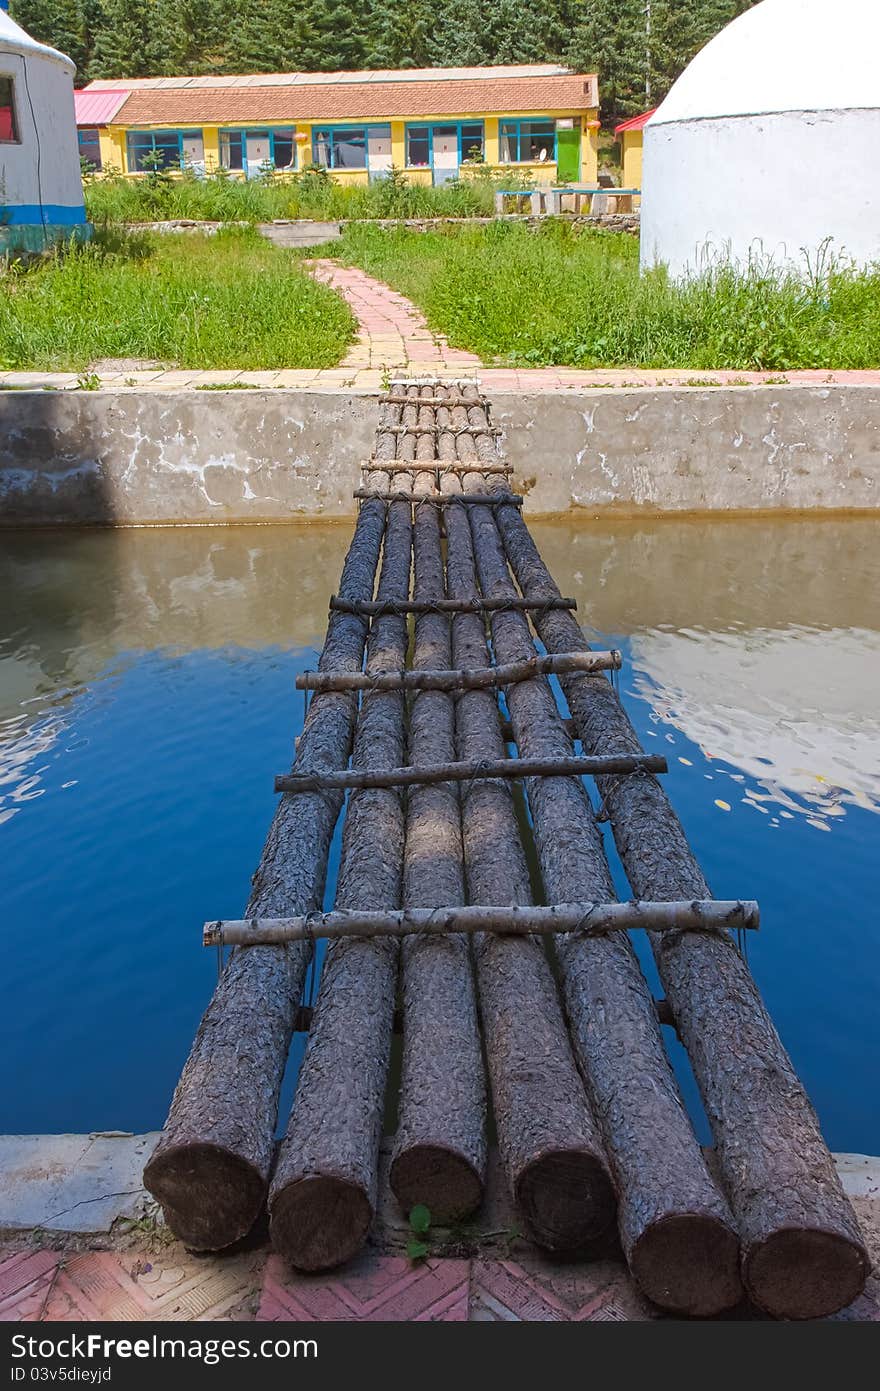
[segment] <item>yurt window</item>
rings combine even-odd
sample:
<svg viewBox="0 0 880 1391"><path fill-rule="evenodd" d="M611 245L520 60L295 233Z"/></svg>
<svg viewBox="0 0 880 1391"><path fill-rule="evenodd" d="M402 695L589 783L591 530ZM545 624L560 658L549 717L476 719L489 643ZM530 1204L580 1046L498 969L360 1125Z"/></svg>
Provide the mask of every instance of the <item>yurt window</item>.
<svg viewBox="0 0 880 1391"><path fill-rule="evenodd" d="M19 138L15 112L14 93L14 80L12 76L0 74L0 143L19 143Z"/></svg>

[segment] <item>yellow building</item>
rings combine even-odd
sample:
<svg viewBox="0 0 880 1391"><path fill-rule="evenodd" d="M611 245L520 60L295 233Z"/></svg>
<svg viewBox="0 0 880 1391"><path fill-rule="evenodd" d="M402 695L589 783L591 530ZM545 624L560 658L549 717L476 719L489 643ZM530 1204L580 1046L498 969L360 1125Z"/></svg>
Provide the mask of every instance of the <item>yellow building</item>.
<svg viewBox="0 0 880 1391"><path fill-rule="evenodd" d="M622 168L622 187L641 190L642 183L643 135L644 129L656 109L654 108L629 119L615 127L615 134L621 142ZM635 199L636 205L641 199Z"/></svg>
<svg viewBox="0 0 880 1391"><path fill-rule="evenodd" d="M464 68L99 80L75 94L81 154L98 170L114 170L134 176L156 165L173 170L188 167L201 174L221 167L248 178L270 169L295 172L313 164L326 167L342 182L365 182L398 168L415 182L440 184L486 166L528 172L540 183L577 182L594 184L597 175L598 83L596 75L578 74L554 64Z"/></svg>

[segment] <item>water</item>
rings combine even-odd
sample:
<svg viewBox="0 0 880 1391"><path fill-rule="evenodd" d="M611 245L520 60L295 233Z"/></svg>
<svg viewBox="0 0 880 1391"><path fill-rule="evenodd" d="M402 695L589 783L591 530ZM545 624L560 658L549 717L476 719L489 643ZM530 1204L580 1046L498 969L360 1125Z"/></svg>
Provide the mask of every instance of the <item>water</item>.
<svg viewBox="0 0 880 1391"><path fill-rule="evenodd" d="M0 1040L7 1066L0 1131L158 1128L216 975L216 957L199 946L203 919L240 913L273 809L272 776L289 765L303 710L293 676L313 664L350 532L346 526L0 534L0 910L7 942L6 993ZM824 520L535 524L535 536L563 591L574 594L590 638L625 651L621 693L647 748L668 755L668 788L716 895L760 899L764 930L749 939L750 963L834 1149L880 1153L880 1116L874 1103L880 965L876 879L880 851L880 521ZM701 1134L704 1124L682 1050L674 1049L675 1065Z"/></svg>

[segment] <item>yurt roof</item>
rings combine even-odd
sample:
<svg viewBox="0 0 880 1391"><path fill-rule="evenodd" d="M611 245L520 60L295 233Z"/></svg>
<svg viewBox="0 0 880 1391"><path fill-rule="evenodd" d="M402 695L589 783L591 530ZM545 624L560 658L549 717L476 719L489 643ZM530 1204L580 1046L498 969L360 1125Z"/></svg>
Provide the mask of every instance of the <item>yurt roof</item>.
<svg viewBox="0 0 880 1391"><path fill-rule="evenodd" d="M76 66L70 58L58 51L37 41L24 31L4 10L0 9L0 56L4 53L13 53L25 56L38 55L42 60L56 63L73 72Z"/></svg>
<svg viewBox="0 0 880 1391"><path fill-rule="evenodd" d="M765 0L730 23L695 56L650 121L649 127L676 122L772 113L880 107L880 2L874 0L816 0Z"/></svg>

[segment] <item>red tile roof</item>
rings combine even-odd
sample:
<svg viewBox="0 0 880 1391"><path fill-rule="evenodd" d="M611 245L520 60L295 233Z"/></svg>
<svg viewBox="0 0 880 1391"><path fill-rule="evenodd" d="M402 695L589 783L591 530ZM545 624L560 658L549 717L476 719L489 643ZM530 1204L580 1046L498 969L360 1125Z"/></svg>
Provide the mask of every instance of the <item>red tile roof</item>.
<svg viewBox="0 0 880 1391"><path fill-rule="evenodd" d="M190 126L244 122L280 122L310 120L331 122L473 114L512 114L518 112L560 110L574 114L597 105L597 80L594 74L473 78L449 80L439 76L430 80L327 83L277 85L210 88L142 88L131 91L115 119L119 124Z"/></svg>
<svg viewBox="0 0 880 1391"><path fill-rule="evenodd" d="M654 108L628 119L616 126L614 131L615 135L630 131L640 130L644 128L657 109L658 108Z"/></svg>
<svg viewBox="0 0 880 1391"><path fill-rule="evenodd" d="M74 92L76 120L78 126L99 126L108 124L115 116L129 95L128 89L105 89L96 91L80 90Z"/></svg>

